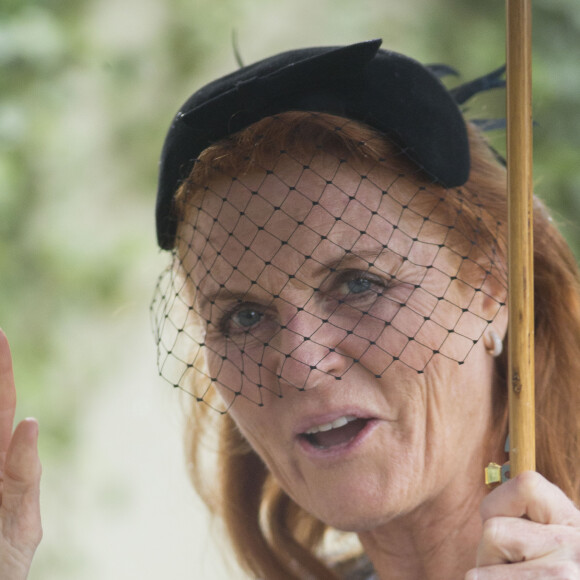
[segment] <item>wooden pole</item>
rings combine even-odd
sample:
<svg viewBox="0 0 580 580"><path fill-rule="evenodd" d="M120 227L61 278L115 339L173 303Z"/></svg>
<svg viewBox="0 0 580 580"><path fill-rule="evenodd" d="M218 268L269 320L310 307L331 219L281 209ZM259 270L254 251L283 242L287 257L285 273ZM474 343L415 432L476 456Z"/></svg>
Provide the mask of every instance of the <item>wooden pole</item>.
<svg viewBox="0 0 580 580"><path fill-rule="evenodd" d="M532 139L531 34L531 0L506 0L507 44L507 139L509 247L508 254L509 278L508 377L510 441L510 473L512 478L527 470L535 470L535 408L534 385L534 317L533 294L533 212Z"/></svg>

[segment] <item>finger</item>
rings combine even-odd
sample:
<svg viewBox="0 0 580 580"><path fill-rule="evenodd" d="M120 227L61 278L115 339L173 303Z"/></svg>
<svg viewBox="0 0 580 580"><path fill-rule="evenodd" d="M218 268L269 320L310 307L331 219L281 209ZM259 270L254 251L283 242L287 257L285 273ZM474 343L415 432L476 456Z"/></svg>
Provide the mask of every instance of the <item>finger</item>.
<svg viewBox="0 0 580 580"><path fill-rule="evenodd" d="M4 472L4 481L5 487L9 485L16 487L25 487L37 482L40 477L40 462L37 449L38 433L39 430L37 421L31 417L20 422L14 431L10 445L7 454Z"/></svg>
<svg viewBox="0 0 580 580"><path fill-rule="evenodd" d="M3 538L20 553L31 557L42 538L42 530L39 499L41 467L37 451L38 425L34 419L26 419L19 424L15 430L7 455L4 476L2 499L0 507L0 522Z"/></svg>
<svg viewBox="0 0 580 580"><path fill-rule="evenodd" d="M3 331L0 328L0 474L3 468L8 448L11 440L16 402L16 397L11 356L8 341Z"/></svg>
<svg viewBox="0 0 580 580"><path fill-rule="evenodd" d="M3 490L0 511L2 519L4 536L12 536L24 533L26 537L34 535L34 531L40 528L39 488L40 484L41 466L37 451L38 425L34 419L26 419L19 424L15 430L7 455L4 473ZM12 530L6 530L6 523L12 526Z"/></svg>
<svg viewBox="0 0 580 580"><path fill-rule="evenodd" d="M578 564L569 560L552 559L540 563L536 562L523 562L515 564L502 565L473 569L466 574L465 580L552 580L575 579L580 578L580 568Z"/></svg>
<svg viewBox="0 0 580 580"><path fill-rule="evenodd" d="M557 487L535 472L525 472L494 489L482 502L480 510L483 521L496 517L526 517L535 522L545 524L556 524L576 526L580 527L580 513L569 498Z"/></svg>
<svg viewBox="0 0 580 580"><path fill-rule="evenodd" d="M16 428L7 454L3 484L2 503L0 507L0 578L26 578L35 551L42 538L39 498L40 473L41 469L37 451L38 426L35 420L28 419L21 422Z"/></svg>
<svg viewBox="0 0 580 580"><path fill-rule="evenodd" d="M574 551L579 551L580 541L580 528L561 525L554 525L548 526L520 518L491 518L485 522L481 541L478 548L476 563L478 567L491 566L540 559L551 555L579 557L580 553L575 555Z"/></svg>

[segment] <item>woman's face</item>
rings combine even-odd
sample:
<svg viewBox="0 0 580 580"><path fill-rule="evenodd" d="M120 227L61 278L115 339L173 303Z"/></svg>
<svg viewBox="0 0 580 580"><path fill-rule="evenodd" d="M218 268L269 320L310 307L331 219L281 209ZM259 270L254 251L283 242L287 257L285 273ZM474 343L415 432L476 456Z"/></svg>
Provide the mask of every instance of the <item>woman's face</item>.
<svg viewBox="0 0 580 580"><path fill-rule="evenodd" d="M492 407L492 359L479 339L491 318L501 336L505 332L503 311L490 295L493 289L483 270L446 245L452 239L465 246L453 228L453 215L445 210L443 194L429 192L383 167L373 169L363 178L350 165L321 154L311 161L308 169L286 157L268 172L257 171L237 178L213 180L190 224L181 225L180 235L192 242L182 260L196 287L196 309L207 322L205 339L209 371L237 426L288 494L306 510L335 528L356 531L368 530L416 510L473 497L474 486L479 488L483 466L489 459L488 437Z"/></svg>

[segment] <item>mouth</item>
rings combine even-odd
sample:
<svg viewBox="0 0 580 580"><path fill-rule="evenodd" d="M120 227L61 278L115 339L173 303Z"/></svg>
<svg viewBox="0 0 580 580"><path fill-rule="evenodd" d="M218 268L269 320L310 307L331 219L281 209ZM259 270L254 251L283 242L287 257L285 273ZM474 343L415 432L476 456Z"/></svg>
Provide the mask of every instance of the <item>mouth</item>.
<svg viewBox="0 0 580 580"><path fill-rule="evenodd" d="M316 449L323 450L346 446L358 436L365 428L370 420L350 415L345 415L331 422L315 426L300 434L299 438L304 442Z"/></svg>

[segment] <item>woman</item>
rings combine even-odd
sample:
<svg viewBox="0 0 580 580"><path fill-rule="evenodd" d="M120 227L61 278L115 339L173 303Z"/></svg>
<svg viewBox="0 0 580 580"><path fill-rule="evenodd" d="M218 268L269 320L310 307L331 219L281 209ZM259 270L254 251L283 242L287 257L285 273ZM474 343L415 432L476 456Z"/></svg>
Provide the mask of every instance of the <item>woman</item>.
<svg viewBox="0 0 580 580"><path fill-rule="evenodd" d="M511 480L489 493L481 475L489 460L504 464L507 431L506 358L502 347L507 331L505 169L474 127L466 124L457 105L479 90L499 85L495 74L450 92L438 80L445 67L426 68L401 55L379 50L379 41L344 47L308 49L277 55L218 80L192 95L175 118L164 145L157 208L157 230L160 247L173 251L173 265L161 282L153 310L158 330L160 371L171 383L193 394L188 437L193 482L213 512L223 518L239 562L252 577L272 579L309 578L453 579L580 578L580 533L578 453L580 392L577 386L580 315L577 270L570 252L538 201L535 214L538 470ZM329 552L330 531L355 532L363 551L351 557ZM217 450L215 472L207 464L207 449Z"/></svg>
<svg viewBox="0 0 580 580"><path fill-rule="evenodd" d="M176 117L164 147L157 211L159 245L173 252L174 265L163 279L154 311L159 333L160 370L169 381L193 394L188 440L194 482L212 510L223 519L240 563L252 577L272 579L332 578L469 579L579 578L580 558L579 480L577 463L579 391L577 387L580 316L577 270L569 251L539 203L535 215L538 437L538 474L526 473L489 492L481 478L488 461L505 462L506 413L504 340L506 335L505 220L505 171L478 132L466 124L456 103L495 82L493 76L449 93L435 77L446 69L428 69L401 55L380 51L377 41L342 48L310 49L279 55L217 81L193 95ZM8 345L0 336L3 483L1 513L0 577L24 579L40 534L35 422L24 421L11 436L14 390ZM359 552L335 551L339 532L354 532L362 544ZM212 448L218 452L215 472L207 460Z"/></svg>

